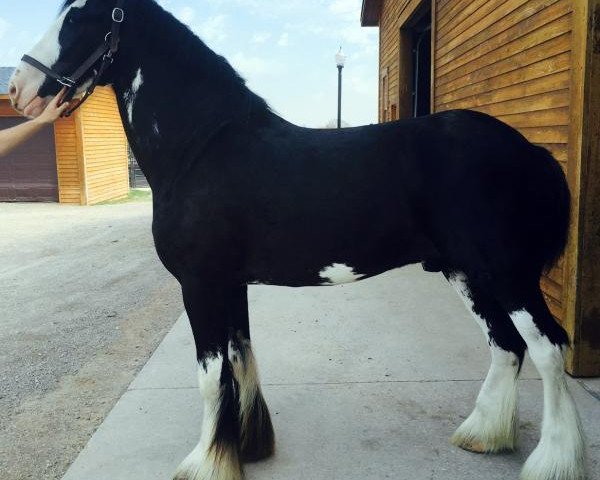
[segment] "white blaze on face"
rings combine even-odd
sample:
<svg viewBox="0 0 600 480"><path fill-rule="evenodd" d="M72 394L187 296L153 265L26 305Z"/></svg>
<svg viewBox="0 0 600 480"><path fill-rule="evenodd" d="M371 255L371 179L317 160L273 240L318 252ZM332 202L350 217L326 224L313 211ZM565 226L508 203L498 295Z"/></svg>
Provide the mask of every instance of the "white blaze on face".
<svg viewBox="0 0 600 480"><path fill-rule="evenodd" d="M51 98L37 99L38 91L46 79L46 75L32 66L22 61L17 68L11 79L11 83L17 88L17 93L13 100L14 106L28 116L33 117L38 116ZM47 32L28 54L28 55L50 68L54 65L60 56L61 46L59 42L59 37L66 17L71 9L76 8L83 8L86 4L88 0L77 0L64 10Z"/></svg>
<svg viewBox="0 0 600 480"><path fill-rule="evenodd" d="M364 277L364 275L356 273L353 268L345 264L335 263L326 267L318 275L324 280L323 285L333 285L354 282Z"/></svg>

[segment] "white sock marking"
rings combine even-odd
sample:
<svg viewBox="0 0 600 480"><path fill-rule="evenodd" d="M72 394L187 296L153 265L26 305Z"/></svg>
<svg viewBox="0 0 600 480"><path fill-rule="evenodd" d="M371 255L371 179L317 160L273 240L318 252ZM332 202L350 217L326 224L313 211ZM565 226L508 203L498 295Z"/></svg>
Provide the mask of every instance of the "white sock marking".
<svg viewBox="0 0 600 480"><path fill-rule="evenodd" d="M182 463L175 474L174 479L199 480L242 480L241 472L238 458L232 458L229 451L217 452L222 455L217 456L215 449L210 448L215 435L221 399L221 373L223 365L223 356L220 352L218 355L208 358L204 361L204 365L199 365L199 387L204 399L204 413L200 440L195 448Z"/></svg>
<svg viewBox="0 0 600 480"><path fill-rule="evenodd" d="M585 476L585 449L581 424L575 404L568 389L565 376L563 351L560 347L551 343L547 337L540 332L531 315L525 310L519 310L510 315L513 322L528 346L530 356L542 377L544 394L544 410L540 442L525 464L521 478L525 480L545 480L549 479L572 480L583 480Z"/></svg>
<svg viewBox="0 0 600 480"><path fill-rule="evenodd" d="M515 449L518 437L518 409L517 405L518 395L517 389L518 383L519 361L517 355L499 348L490 338L489 328L485 320L474 312L470 293L464 274L460 274L450 279L450 283L455 288L483 331L490 345L492 361L489 371L478 396L474 410L456 431L452 438L452 442L460 446L488 452L493 452Z"/></svg>

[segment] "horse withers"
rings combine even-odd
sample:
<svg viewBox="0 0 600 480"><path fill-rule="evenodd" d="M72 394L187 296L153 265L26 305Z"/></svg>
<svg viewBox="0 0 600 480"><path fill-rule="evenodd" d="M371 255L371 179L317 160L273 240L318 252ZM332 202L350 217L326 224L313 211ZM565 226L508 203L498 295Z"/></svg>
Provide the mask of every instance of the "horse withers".
<svg viewBox="0 0 600 480"><path fill-rule="evenodd" d="M517 448L517 380L527 348L544 382L544 414L540 441L521 471L524 480L584 480L584 446L581 425L563 373L563 357L568 337L550 314L538 285L542 272L554 264L566 246L570 209L568 188L560 166L545 149L534 146L512 128L487 115L470 111L452 111L415 119L340 130L314 130L294 126L272 112L261 98L250 91L231 66L152 0L68 0L51 27L16 70L10 84L11 98L16 109L34 116L66 82L73 93L90 92L96 84L114 86L127 138L154 192L153 233L158 254L167 269L179 280L196 343L200 387L205 404L200 443L174 474L177 480L240 480L243 476L243 462L266 458L274 452L274 436L269 413L260 388L249 328L247 285L266 284L290 286L327 285L355 281L415 262L445 274L488 337L493 362L473 411L451 438L455 444L470 451L492 453Z"/></svg>

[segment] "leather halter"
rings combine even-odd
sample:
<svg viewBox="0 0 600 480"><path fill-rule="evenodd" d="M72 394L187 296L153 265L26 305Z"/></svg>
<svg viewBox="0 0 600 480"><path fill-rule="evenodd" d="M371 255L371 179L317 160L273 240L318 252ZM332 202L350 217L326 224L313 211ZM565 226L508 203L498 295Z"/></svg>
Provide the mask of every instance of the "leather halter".
<svg viewBox="0 0 600 480"><path fill-rule="evenodd" d="M112 20L111 31L107 33L102 43L84 62L71 76L64 76L55 72L37 60L27 55L22 56L22 60L45 74L67 88L67 91L63 98L63 103L71 100L81 84L82 77L102 58L102 61L99 68L94 70L94 76L90 85L87 89L83 97L79 100L75 106L67 110L64 114L65 118L71 116L93 93L106 69L113 63L114 58L114 54L118 51L120 38L120 29L125 17L125 13L123 9L124 0L117 0L116 5L112 12Z"/></svg>

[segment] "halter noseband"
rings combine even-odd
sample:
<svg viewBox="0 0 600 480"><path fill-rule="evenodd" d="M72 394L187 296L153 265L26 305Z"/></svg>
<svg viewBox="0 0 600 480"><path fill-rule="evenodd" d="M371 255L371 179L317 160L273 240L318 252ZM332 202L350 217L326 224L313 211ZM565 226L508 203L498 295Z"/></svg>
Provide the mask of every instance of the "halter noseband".
<svg viewBox="0 0 600 480"><path fill-rule="evenodd" d="M118 51L120 38L120 29L125 17L125 13L123 9L124 0L117 0L116 5L112 12L112 20L111 31L107 33L102 43L74 73L70 76L64 76L55 72L37 60L27 55L22 56L22 60L55 80L68 89L63 98L63 102L70 101L75 94L77 89L81 84L81 79L102 57L102 62L94 74L91 85L87 89L84 95L78 103L64 113L65 118L71 116L93 93L106 69L113 63L114 58L114 54Z"/></svg>

